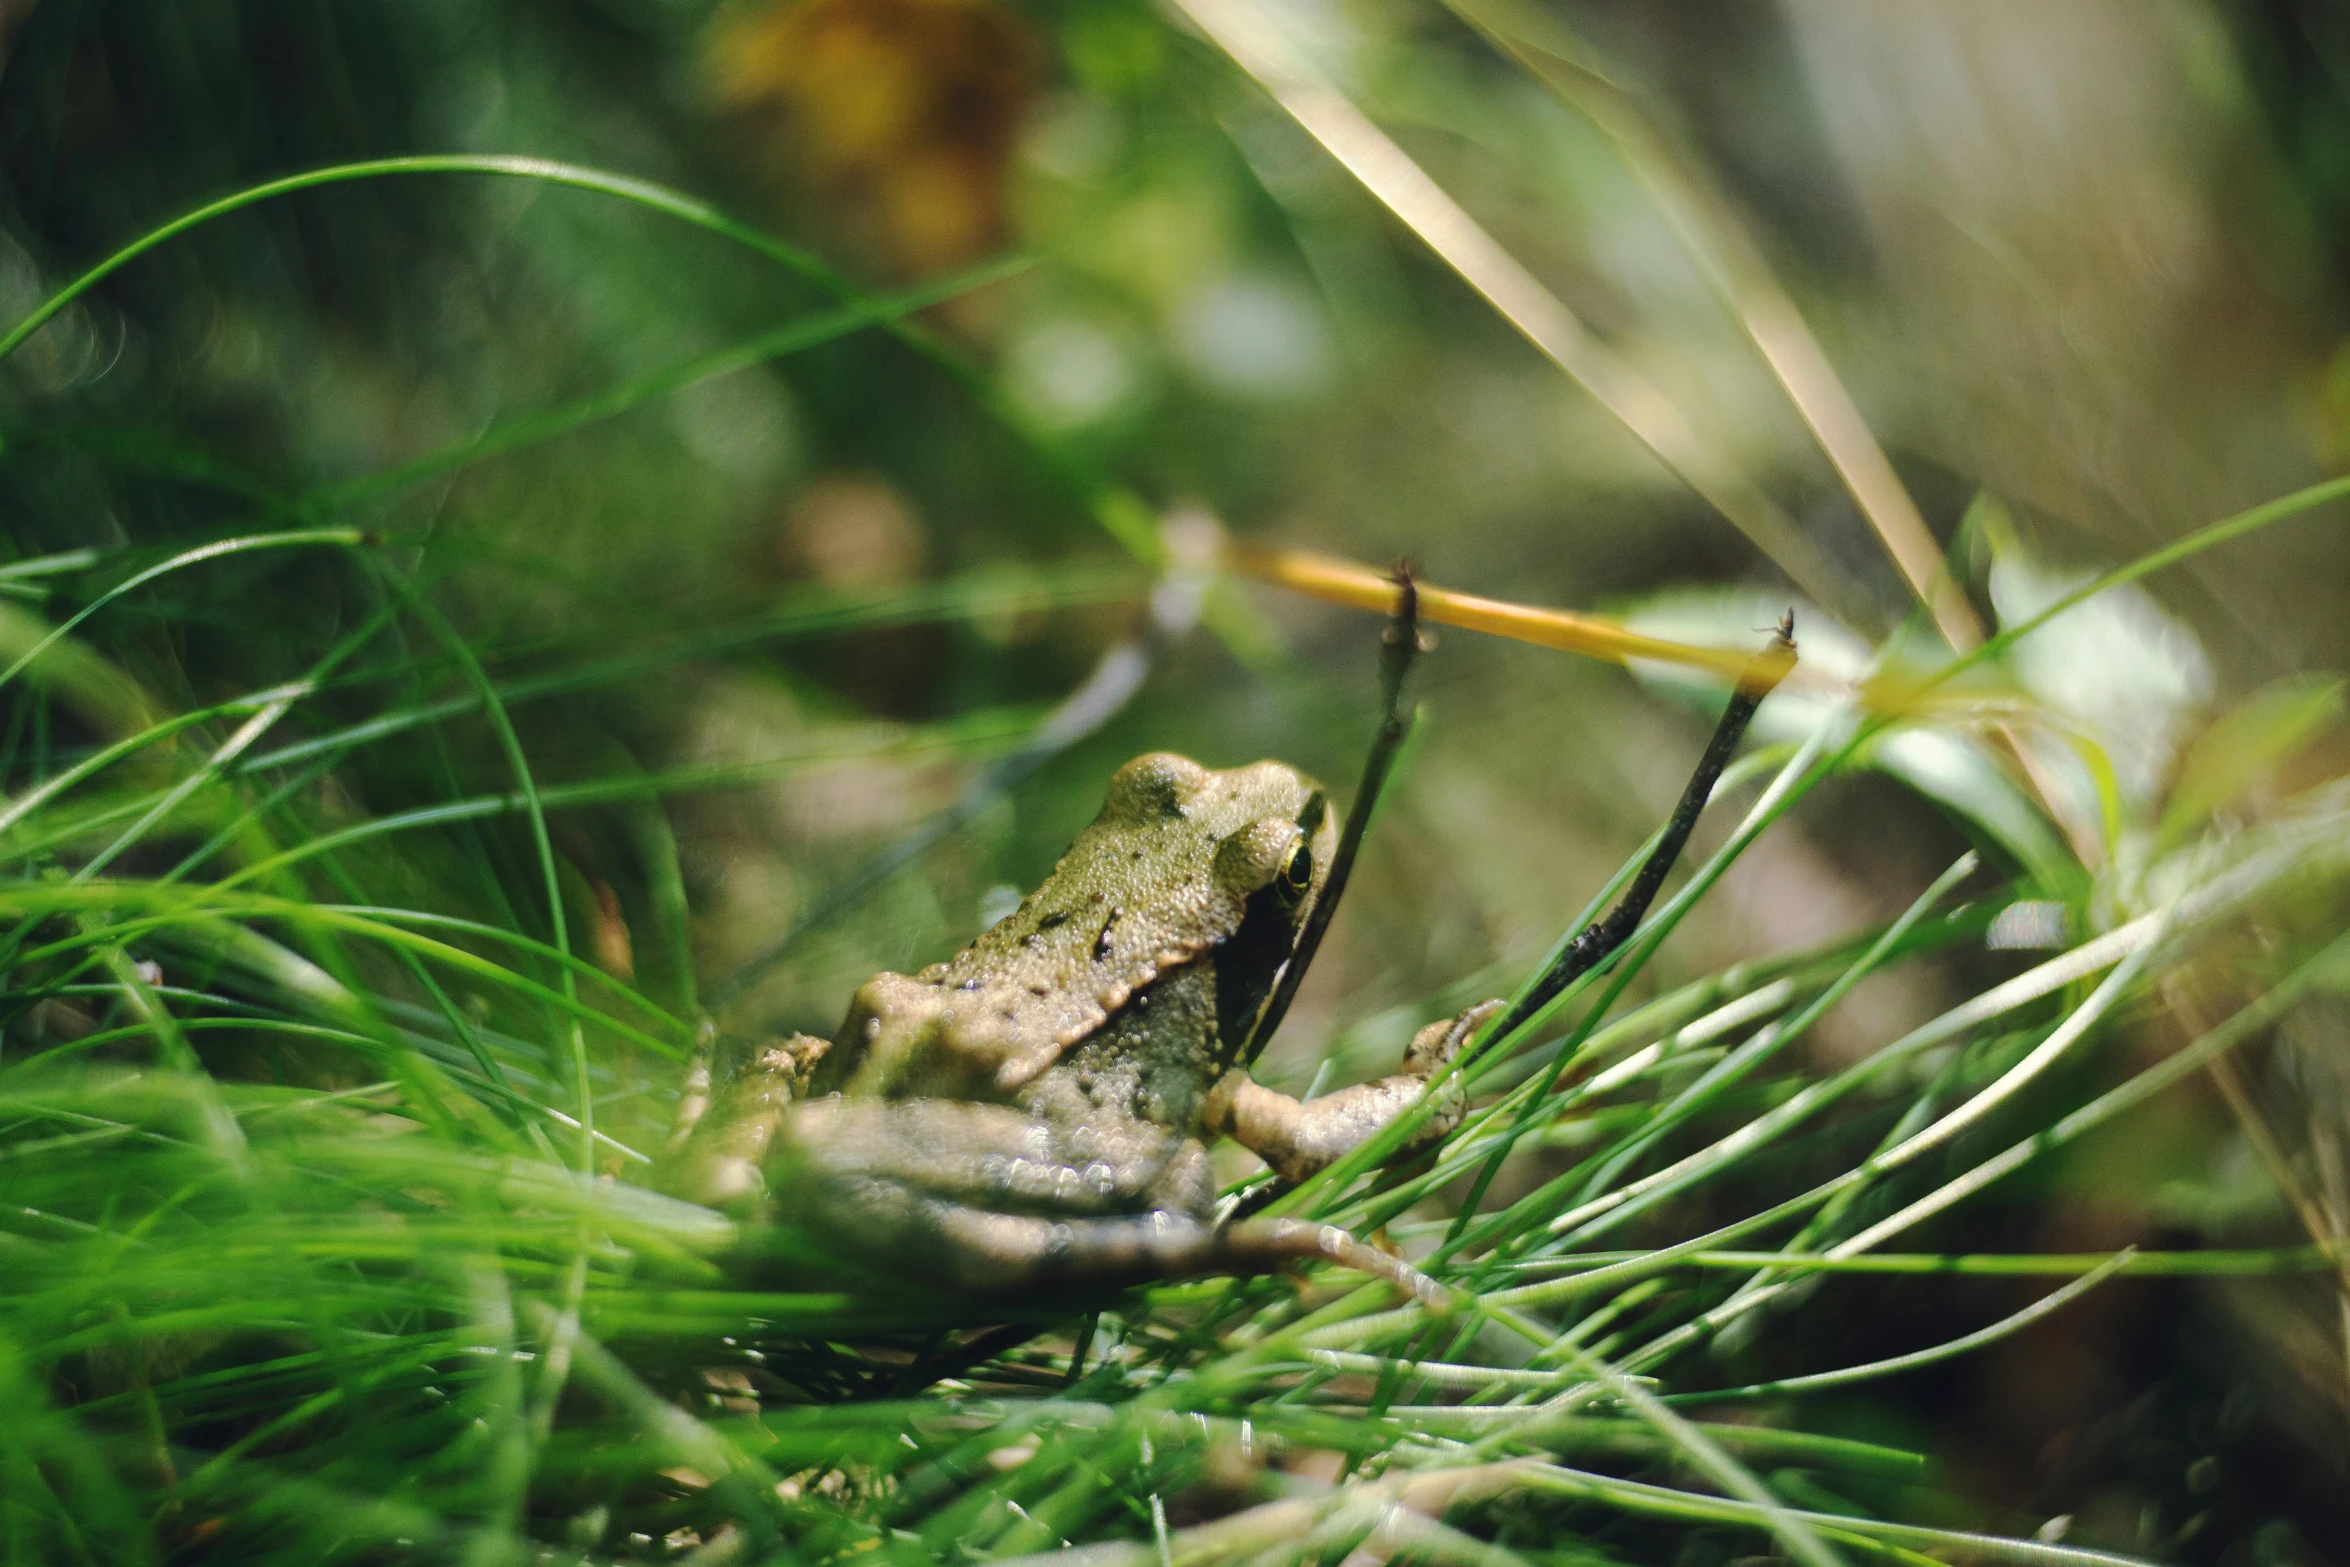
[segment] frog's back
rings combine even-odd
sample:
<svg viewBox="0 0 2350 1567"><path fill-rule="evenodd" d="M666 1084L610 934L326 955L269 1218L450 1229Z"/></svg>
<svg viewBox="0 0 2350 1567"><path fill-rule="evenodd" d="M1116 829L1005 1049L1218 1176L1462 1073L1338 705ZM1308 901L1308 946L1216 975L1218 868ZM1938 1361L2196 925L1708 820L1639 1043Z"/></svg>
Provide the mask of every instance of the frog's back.
<svg viewBox="0 0 2350 1567"><path fill-rule="evenodd" d="M1107 1126L1132 1123L1190 1136L1198 1133L1202 1100L1221 1070L1214 966L1200 959L1167 973L1090 1035L1062 1052L1051 1064L1015 1092L1015 1102L1039 1120Z"/></svg>
<svg viewBox="0 0 2350 1567"><path fill-rule="evenodd" d="M1049 878L1013 912L952 958L915 976L880 974L859 989L816 1089L852 1088L893 1097L997 1097L1018 1091L1164 977L1208 953L1240 929L1251 897L1279 868L1265 863L1319 828L1319 793L1296 769L1270 761L1218 772L1171 753L1150 753L1127 764L1113 776L1102 813L1072 843Z"/></svg>

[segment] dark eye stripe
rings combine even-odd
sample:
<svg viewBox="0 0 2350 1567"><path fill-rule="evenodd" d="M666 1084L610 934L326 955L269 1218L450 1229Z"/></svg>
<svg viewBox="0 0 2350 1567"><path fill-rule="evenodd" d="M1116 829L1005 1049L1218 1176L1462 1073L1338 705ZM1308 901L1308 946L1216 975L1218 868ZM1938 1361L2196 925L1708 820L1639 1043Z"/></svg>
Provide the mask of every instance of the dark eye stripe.
<svg viewBox="0 0 2350 1567"><path fill-rule="evenodd" d="M1318 790L1311 794L1297 821L1298 826L1309 842L1328 815L1328 799L1324 793Z"/></svg>

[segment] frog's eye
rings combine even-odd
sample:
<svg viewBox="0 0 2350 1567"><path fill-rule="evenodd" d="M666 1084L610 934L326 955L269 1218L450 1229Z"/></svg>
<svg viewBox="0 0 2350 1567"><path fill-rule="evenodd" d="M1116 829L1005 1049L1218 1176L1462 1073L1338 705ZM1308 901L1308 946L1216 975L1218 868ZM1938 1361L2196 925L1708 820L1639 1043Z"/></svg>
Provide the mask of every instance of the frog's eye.
<svg viewBox="0 0 2350 1567"><path fill-rule="evenodd" d="M1287 906L1295 906L1310 888L1314 869L1309 842L1300 841L1292 850L1282 867L1275 884L1279 895Z"/></svg>

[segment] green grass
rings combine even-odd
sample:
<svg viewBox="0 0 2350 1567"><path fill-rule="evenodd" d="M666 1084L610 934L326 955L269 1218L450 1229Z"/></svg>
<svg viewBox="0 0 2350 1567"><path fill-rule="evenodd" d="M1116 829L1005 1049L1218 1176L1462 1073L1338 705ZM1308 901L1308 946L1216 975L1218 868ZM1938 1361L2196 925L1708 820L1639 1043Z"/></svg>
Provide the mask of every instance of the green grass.
<svg viewBox="0 0 2350 1567"><path fill-rule="evenodd" d="M1990 746L1980 711L1898 721L1850 710L1748 758L1714 812L1742 818L1620 957L1460 1063L1476 1108L1426 1161L1383 1169L1409 1122L1272 1205L1400 1243L1467 1302L1446 1316L1343 1272L1172 1283L1112 1302L1004 1308L904 1286L785 1232L820 1290L757 1292L721 1267L729 1223L638 1187L703 1024L684 872L660 802L782 781L846 757L1042 763L1052 705L1011 699L910 723L821 709L788 754L640 769L542 759L518 717L718 659L893 627L1140 598L1160 555L1136 501L1043 435L906 316L941 290L874 301L779 243L640 181L515 159L424 159L336 169L245 191L127 246L45 309L197 222L305 188L372 175L486 173L558 180L701 226L813 280L842 305L368 477L294 493L244 486L256 514L192 547L78 551L7 566L0 900L8 974L0 1081L0 1531L9 1560L993 1560L1079 1547L1087 1563L1335 1562L1358 1550L1422 1561L1656 1562L1693 1548L1827 1560L2116 1560L2030 1538L2035 1522L1978 1510L1899 1435L1852 1434L1832 1398L2019 1333L2080 1294L2160 1271L2292 1275L2341 1260L2313 1247L2043 1257L1940 1245L1948 1215L2012 1187L2350 977L2336 918L2350 843L2339 784L2307 789L2244 826L2116 814L2101 859L2053 886L2013 871L1991 829L1953 808L1980 844L1879 930L1664 984L1656 955L1742 852L1829 782L1883 764L1898 732ZM405 487L549 441L710 376L870 325L901 334L971 392L1140 564L1078 560L660 627L625 649L527 624L508 636L466 591L486 563L429 533L352 519ZM1898 1356L1749 1376L1823 1288L1882 1288L1874 1272L2068 1276L2038 1303ZM1979 954L1989 918L2017 897L2064 899L2079 937L1836 1071L1800 1050L1809 1029L1870 976ZM2132 564L1917 678L1999 673L2021 636L2094 595L2344 493L2340 480L2224 522ZM252 628L239 670L174 665L155 625L236 618L327 588L346 609L330 636ZM2222 1018L2155 1060L2109 1048L2194 962L2217 951L2236 992ZM587 956L604 912L576 843L590 831L622 837L634 978ZM217 469L157 439L128 456L204 483ZM2001 721L2064 725L2007 682Z"/></svg>

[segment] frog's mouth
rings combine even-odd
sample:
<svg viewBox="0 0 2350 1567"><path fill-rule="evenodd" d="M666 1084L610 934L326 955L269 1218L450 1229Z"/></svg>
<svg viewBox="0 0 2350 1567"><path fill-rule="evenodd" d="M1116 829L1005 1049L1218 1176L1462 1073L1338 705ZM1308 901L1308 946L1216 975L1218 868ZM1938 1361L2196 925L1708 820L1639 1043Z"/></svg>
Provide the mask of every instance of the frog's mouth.
<svg viewBox="0 0 2350 1567"><path fill-rule="evenodd" d="M1239 929L1217 952L1217 979L1221 1068L1250 1065L1267 1040L1266 1008L1294 963L1311 957L1304 949L1305 932L1314 924L1314 905L1325 894L1334 850L1322 842L1331 825L1329 796L1319 788L1313 790L1294 821L1311 858L1311 870L1302 887L1288 891L1280 875L1249 898Z"/></svg>

